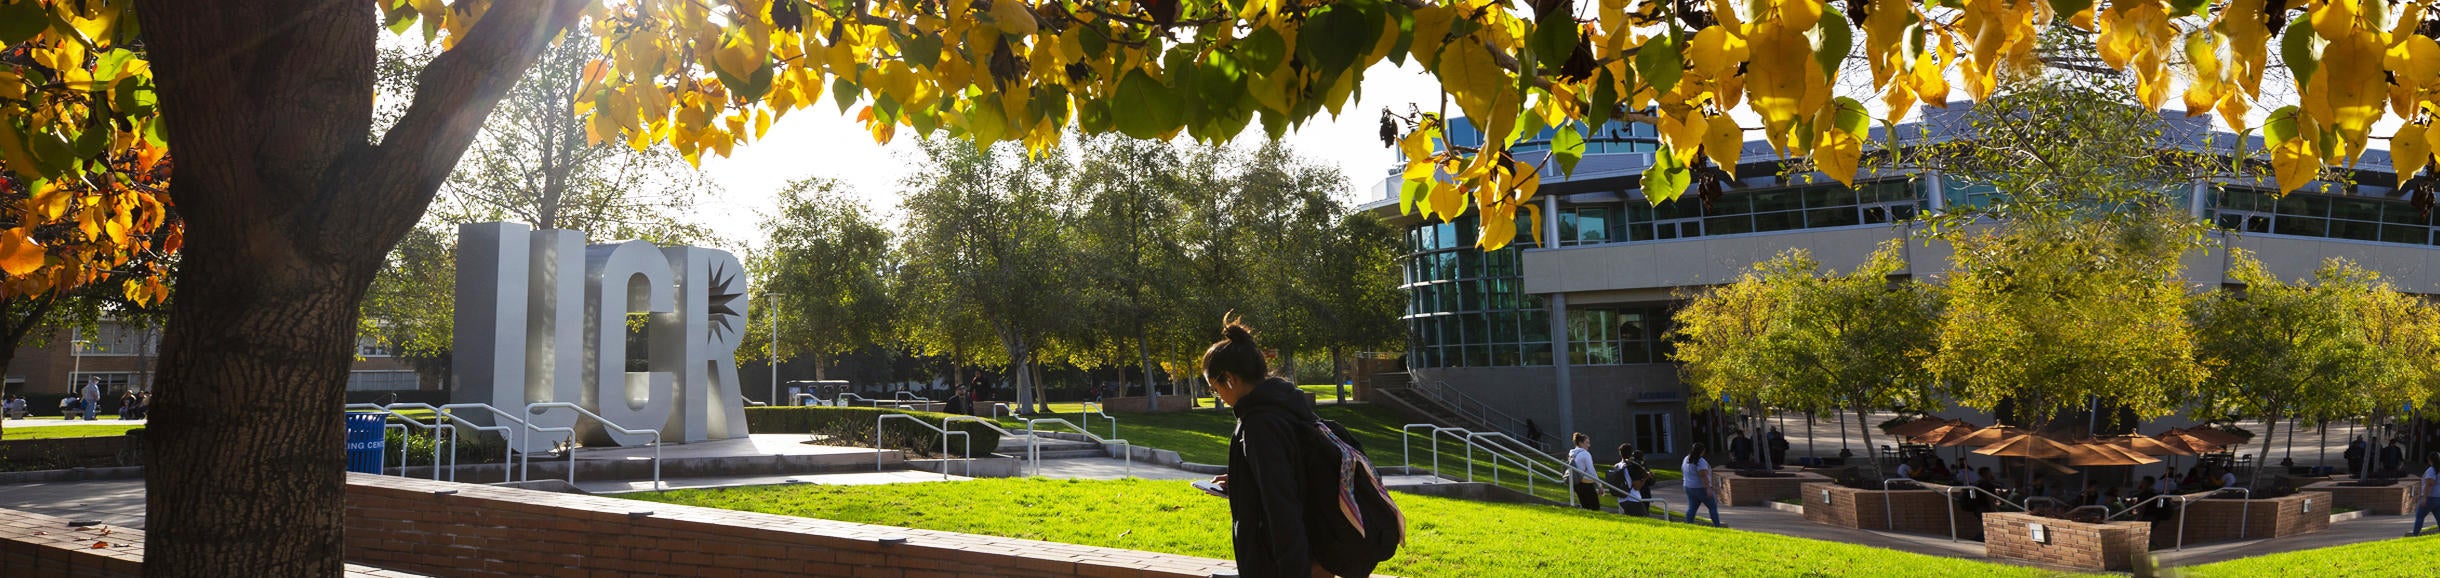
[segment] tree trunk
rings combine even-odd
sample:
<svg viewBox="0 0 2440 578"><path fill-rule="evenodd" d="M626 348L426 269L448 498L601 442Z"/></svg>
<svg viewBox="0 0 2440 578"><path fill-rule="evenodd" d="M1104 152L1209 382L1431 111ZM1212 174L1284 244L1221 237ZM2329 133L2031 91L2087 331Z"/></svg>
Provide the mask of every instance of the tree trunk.
<svg viewBox="0 0 2440 578"><path fill-rule="evenodd" d="M148 576L328 576L340 573L345 472L341 420L336 419L353 350L357 305L371 277L371 267L309 263L305 256L192 237L178 281L181 305L173 313L160 370L147 466Z"/></svg>
<svg viewBox="0 0 2440 578"><path fill-rule="evenodd" d="M2262 436L2262 458L2256 462L2256 467L2249 477L2246 487L2255 487L2259 485L2263 470L2271 466L2268 451L2275 442L2277 422L2281 417L2278 410L2274 409L2271 415L2265 421L2266 430ZM2275 403L2268 407L2277 408L2282 407Z"/></svg>
<svg viewBox="0 0 2440 578"><path fill-rule="evenodd" d="M1146 411L1158 411L1159 403L1158 381L1154 376L1154 368L1150 359L1148 341L1144 323L1139 317L1135 325L1135 337L1138 345L1139 359L1146 385Z"/></svg>
<svg viewBox="0 0 2440 578"><path fill-rule="evenodd" d="M1871 464L1874 475L1874 480L1881 480L1886 478L1877 458L1877 448L1873 444L1865 406L1858 404L1852 409L1858 417L1859 433L1866 448L1867 462Z"/></svg>
<svg viewBox="0 0 2440 578"><path fill-rule="evenodd" d="M420 75L413 103L378 145L370 142L377 16L371 3L336 0L257 0L252 1L140 0L136 9L159 89L161 116L180 167L170 192L188 226L176 301L163 342L147 460L146 576L336 576L343 570L343 385L354 351L358 305L389 249L413 227L490 112L545 46L590 4L581 0L494 2L489 12Z"/></svg>

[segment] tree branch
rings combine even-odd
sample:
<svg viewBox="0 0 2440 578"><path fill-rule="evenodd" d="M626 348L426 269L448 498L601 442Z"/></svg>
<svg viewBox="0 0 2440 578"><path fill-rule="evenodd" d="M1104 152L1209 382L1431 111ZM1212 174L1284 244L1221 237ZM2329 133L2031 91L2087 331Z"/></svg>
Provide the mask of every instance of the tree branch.
<svg viewBox="0 0 2440 578"><path fill-rule="evenodd" d="M375 151L346 170L337 172L324 189L359 193L330 196L331 215L363 221L349 224L383 242L398 239L416 220L395 218L398 213L422 214L496 105L536 61L555 36L575 22L589 3L582 0L536 0L496 3L455 47L439 55L418 78L414 101Z"/></svg>

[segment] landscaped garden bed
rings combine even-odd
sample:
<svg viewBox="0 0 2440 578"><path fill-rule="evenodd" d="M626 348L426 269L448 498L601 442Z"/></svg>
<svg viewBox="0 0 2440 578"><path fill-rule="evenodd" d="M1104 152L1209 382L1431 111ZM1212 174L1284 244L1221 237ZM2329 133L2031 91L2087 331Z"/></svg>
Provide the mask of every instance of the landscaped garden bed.
<svg viewBox="0 0 2440 578"><path fill-rule="evenodd" d="M1395 496L1407 519L1408 540L1395 557L1376 570L1380 573L1415 578L1448 577L1684 575L1715 576L1781 576L1807 572L1857 576L2042 576L2052 574L2036 568L1933 556L1871 547L1643 519L1560 507L1485 503L1401 493ZM795 485L625 494L621 497L700 506L1228 559L1232 557L1227 501L1206 496L1181 481L993 479L989 480L856 486Z"/></svg>

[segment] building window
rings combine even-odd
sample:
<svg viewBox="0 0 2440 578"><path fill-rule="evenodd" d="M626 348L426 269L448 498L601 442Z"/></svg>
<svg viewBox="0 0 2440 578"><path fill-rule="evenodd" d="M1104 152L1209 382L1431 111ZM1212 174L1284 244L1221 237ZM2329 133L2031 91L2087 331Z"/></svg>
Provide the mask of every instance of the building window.
<svg viewBox="0 0 2440 578"><path fill-rule="evenodd" d="M2213 202L2204 217L2221 229L2245 233L2330 238L2417 245L2440 244L2440 236L2435 235L2432 219L2406 201L2374 195L2341 196L2295 193L2278 198L2265 191L2242 188L2216 187L2212 194Z"/></svg>
<svg viewBox="0 0 2440 578"><path fill-rule="evenodd" d="M1633 306L1629 307L1591 307L1568 311L1569 357L1571 364L1584 365L1639 364L1666 362L1670 351L1665 335L1668 330L1669 309L1661 306Z"/></svg>
<svg viewBox="0 0 2440 578"><path fill-rule="evenodd" d="M99 324L95 332L87 333L80 329L72 333L72 339L83 342L76 354L88 356L119 356L158 355L158 333L139 326L131 326L123 323L106 321Z"/></svg>
<svg viewBox="0 0 2440 578"><path fill-rule="evenodd" d="M134 382L133 374L122 372L105 373L101 372L84 372L71 375L71 393L81 392L83 387L89 380L98 383L101 390L106 394L129 389Z"/></svg>
<svg viewBox="0 0 2440 578"><path fill-rule="evenodd" d="M1410 360L1412 367L1483 367L1549 365L1551 360L1547 309L1541 298L1523 293L1520 248L1515 245L1487 253L1473 247L1474 217L1466 216L1453 223L1424 224L1409 230L1409 244L1414 251L1403 260L1409 300L1406 317L1413 343Z"/></svg>
<svg viewBox="0 0 2440 578"><path fill-rule="evenodd" d="M1675 453L1671 433L1671 413L1637 413L1634 417L1635 448L1644 453L1664 455Z"/></svg>
<svg viewBox="0 0 2440 578"><path fill-rule="evenodd" d="M345 388L350 391L413 390L420 388L420 380L415 371L393 370L389 371L351 371Z"/></svg>
<svg viewBox="0 0 2440 578"><path fill-rule="evenodd" d="M371 336L360 336L358 344L358 356L366 358L383 357L392 357L390 347L379 339Z"/></svg>
<svg viewBox="0 0 2440 578"><path fill-rule="evenodd" d="M1626 204L1616 231L1606 235L1603 242L1662 240L1693 237L1882 224L1915 218L1923 209L1923 198L1912 182L1899 180L1868 183L1855 189L1833 184L1727 193L1707 204L1699 198L1682 198L1654 205L1639 198ZM1563 231L1562 240L1571 239Z"/></svg>

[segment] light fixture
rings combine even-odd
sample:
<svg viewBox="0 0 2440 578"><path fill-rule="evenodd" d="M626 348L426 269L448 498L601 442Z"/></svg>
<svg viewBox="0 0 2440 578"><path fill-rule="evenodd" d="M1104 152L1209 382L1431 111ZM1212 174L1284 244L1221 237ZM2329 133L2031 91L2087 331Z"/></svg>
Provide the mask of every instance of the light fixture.
<svg viewBox="0 0 2440 578"><path fill-rule="evenodd" d="M2030 538L2034 543L2046 544L2050 543L2049 538L2044 525L2037 523L2029 523Z"/></svg>

